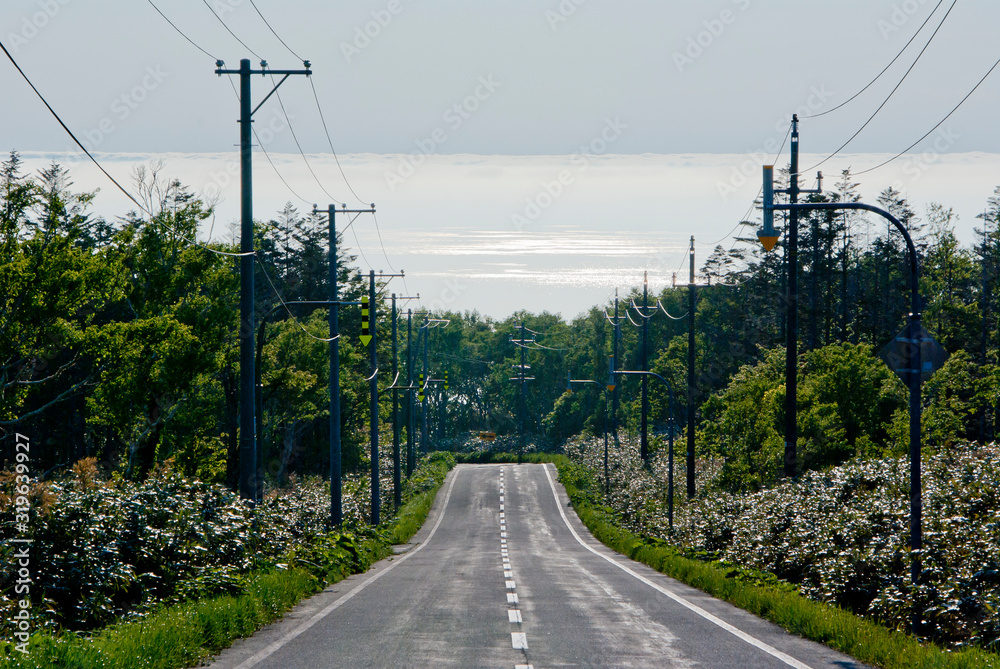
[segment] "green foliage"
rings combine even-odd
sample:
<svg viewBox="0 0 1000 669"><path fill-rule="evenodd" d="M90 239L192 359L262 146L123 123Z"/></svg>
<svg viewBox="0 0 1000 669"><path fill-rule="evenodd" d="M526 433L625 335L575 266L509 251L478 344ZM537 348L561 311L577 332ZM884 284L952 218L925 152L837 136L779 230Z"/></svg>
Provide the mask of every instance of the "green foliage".
<svg viewBox="0 0 1000 669"><path fill-rule="evenodd" d="M798 415L800 467L804 470L820 470L843 462L857 455L871 456L890 450L892 445L887 427L896 411L905 405L905 388L866 345L834 344L804 354L799 369ZM703 438L710 448L727 460L719 483L726 490L754 490L772 484L780 474L784 445L784 350L773 349L762 363L740 370L726 389L708 400L704 406Z"/></svg>

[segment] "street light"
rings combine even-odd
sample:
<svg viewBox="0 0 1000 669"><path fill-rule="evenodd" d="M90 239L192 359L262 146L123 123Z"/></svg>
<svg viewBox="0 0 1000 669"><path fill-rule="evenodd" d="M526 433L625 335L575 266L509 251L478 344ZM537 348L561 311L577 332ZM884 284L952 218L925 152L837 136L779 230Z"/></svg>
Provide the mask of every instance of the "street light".
<svg viewBox="0 0 1000 669"><path fill-rule="evenodd" d="M673 509L674 505L673 501L674 473L674 434L672 428L668 432L668 521L670 533L672 534L673 528ZM669 396L668 404L675 409L675 397L672 384L664 377L654 372L647 371L613 370L613 375L631 375L652 376L662 381L667 385ZM673 412L671 416L673 421Z"/></svg>
<svg viewBox="0 0 1000 669"><path fill-rule="evenodd" d="M921 429L921 382L943 362L944 354L940 347L921 326L918 255L910 234L905 225L889 212L878 207L857 202L797 203L774 203L773 198L773 166L765 165L763 169L763 228L758 236L763 240L778 235L773 226L773 212L781 210L793 212L808 210L860 210L878 214L890 222L901 234L907 247L910 276L910 297L911 307L908 324L894 341L899 346L899 353L889 355L901 359L889 365L906 380L909 388L910 438L910 513L911 581L915 587L919 582L921 567L920 555L922 544ZM914 607L911 620L911 629L915 635L919 634L921 616L914 597Z"/></svg>
<svg viewBox="0 0 1000 669"><path fill-rule="evenodd" d="M609 495L610 491L609 466L608 453L608 392L614 389L613 376L608 384L603 384L597 381L586 379L577 379L567 378L568 384L576 383L581 384L591 384L596 385L602 388L604 395L604 423L603 427L604 437L604 450L603 463L605 483L605 496ZM567 390L571 391L569 384Z"/></svg>

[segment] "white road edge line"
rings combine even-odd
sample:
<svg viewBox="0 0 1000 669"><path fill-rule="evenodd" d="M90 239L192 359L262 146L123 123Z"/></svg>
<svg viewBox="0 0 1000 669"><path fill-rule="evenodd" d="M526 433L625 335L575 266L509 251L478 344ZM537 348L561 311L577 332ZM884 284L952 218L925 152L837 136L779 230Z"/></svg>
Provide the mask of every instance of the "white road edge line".
<svg viewBox="0 0 1000 669"><path fill-rule="evenodd" d="M559 512L567 527L578 543L592 553L598 556L695 613L747 643L770 655L796 669L813 669L809 666L733 626L684 598L657 584L614 559L599 552L584 542L569 522L560 500L547 464L543 468L553 494Z"/></svg>
<svg viewBox="0 0 1000 669"><path fill-rule="evenodd" d="M420 544L392 562L387 568L373 575L361 583L345 595L316 613L282 638L272 643L237 666L236 669L248 669L265 659L285 645L312 627L326 616L359 593L369 585L377 580L426 546L435 534L444 517L454 485L461 470L457 470L449 485L438 517L427 538Z"/></svg>

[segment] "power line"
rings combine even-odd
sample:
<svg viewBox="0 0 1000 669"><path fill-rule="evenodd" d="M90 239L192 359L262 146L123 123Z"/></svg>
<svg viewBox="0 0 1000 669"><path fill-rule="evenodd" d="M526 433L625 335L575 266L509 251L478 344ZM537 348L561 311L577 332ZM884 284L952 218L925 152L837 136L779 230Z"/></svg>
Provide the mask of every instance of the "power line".
<svg viewBox="0 0 1000 669"><path fill-rule="evenodd" d="M292 195L308 205L313 203L303 197L296 191L292 188L271 159L254 127L251 124L251 130L257 142L257 146L263 153L267 161L279 179L292 194ZM238 101L239 99L239 93L236 88L231 75L227 78Z"/></svg>
<svg viewBox="0 0 1000 669"><path fill-rule="evenodd" d="M757 199L761 196L763 189L763 183L759 189L747 211L730 231L725 236L714 242L710 243L696 242L699 246L713 247L728 239L749 217L757 203ZM791 131L790 125L783 140L777 151L772 163L776 162L786 144ZM678 267L678 271L682 267L686 258L682 258L681 264Z"/></svg>
<svg viewBox="0 0 1000 669"><path fill-rule="evenodd" d="M678 317L672 316L669 312L658 298L657 303L659 307L667 317L673 320L684 320L687 316L689 312L685 312L685 313Z"/></svg>
<svg viewBox="0 0 1000 669"><path fill-rule="evenodd" d="M214 60L218 60L218 59L196 43L187 35L176 26L151 0L147 0L148 2L159 15L179 34L192 45L200 51Z"/></svg>
<svg viewBox="0 0 1000 669"><path fill-rule="evenodd" d="M876 170L897 159L913 148L925 139L951 116L979 87L1000 63L999 58L968 93L959 102L952 110L928 131L916 141L905 149L889 159L875 166L859 172L852 173L852 176L856 176Z"/></svg>
<svg viewBox="0 0 1000 669"><path fill-rule="evenodd" d="M856 138L881 110L888 102L903 83L927 49L950 14L958 0L953 0L951 5L927 41L910 66L896 85L885 99L853 135L832 153L818 163L800 172L800 174L804 172L808 173L820 166L835 156Z"/></svg>
<svg viewBox="0 0 1000 669"><path fill-rule="evenodd" d="M275 94L279 105L295 144L307 168L322 191L334 202L338 204L343 204L341 201L332 196L319 179L308 160L301 146L282 101L276 85ZM274 83L274 78L272 74L272 83Z"/></svg>
<svg viewBox="0 0 1000 669"><path fill-rule="evenodd" d="M339 334L329 338L324 338L314 335L308 331L305 327L294 315L276 287L259 256L254 254L261 271L281 305L288 314L289 318L308 336L315 340L323 342L331 342L340 337Z"/></svg>
<svg viewBox="0 0 1000 669"><path fill-rule="evenodd" d="M232 31L207 0L202 0L205 5L219 21L230 35L233 37L245 48L259 60L263 61L263 59L255 52Z"/></svg>
<svg viewBox="0 0 1000 669"><path fill-rule="evenodd" d="M109 173L81 142L65 123L27 76L4 45L0 41L0 48L49 111L74 142L110 181L131 201L144 213L149 217L150 221L170 231L188 243L218 255L236 257L247 255L253 255L253 253L233 253L221 251L209 247L189 238L185 235L162 221L156 220L154 215L145 207Z"/></svg>
<svg viewBox="0 0 1000 669"><path fill-rule="evenodd" d="M356 242L358 250L363 260L370 270L375 268L367 259L366 255L365 255L356 231L357 230L351 230ZM351 222L353 223L353 218Z"/></svg>
<svg viewBox="0 0 1000 669"><path fill-rule="evenodd" d="M247 255L254 255L253 252L245 253L235 253L220 251L207 246L189 238L174 228L159 220L148 210L105 169L73 133L19 66L5 46L0 41L0 48L49 111L74 142L112 183L131 201L157 225L165 228L190 244L198 247L217 255L233 257L239 257Z"/></svg>
<svg viewBox="0 0 1000 669"><path fill-rule="evenodd" d="M0 41L0 48L42 102L75 143L114 185L142 211L152 218L152 214L141 205L136 198L123 187L115 178L111 176L69 128L44 97L24 72L4 45Z"/></svg>
<svg viewBox="0 0 1000 669"><path fill-rule="evenodd" d="M304 60L294 51L291 48L277 33L263 15L253 0L249 0L254 9L271 32L288 51L300 61Z"/></svg>
<svg viewBox="0 0 1000 669"><path fill-rule="evenodd" d="M940 7L944 0L940 0L917 30L889 63L866 85L845 101L830 109L816 114L802 116L801 119L808 119L817 118L823 116L839 109L851 102L876 82L901 56L927 24Z"/></svg>
<svg viewBox="0 0 1000 669"><path fill-rule="evenodd" d="M398 271L392 266L391 262L388 258L384 244L381 235L377 217L373 212L373 218L380 246L384 257L389 267L392 272ZM404 289L405 287L405 281L404 283Z"/></svg>
<svg viewBox="0 0 1000 669"><path fill-rule="evenodd" d="M358 196L351 185L345 173L333 144L318 96L313 80L310 77L309 80L320 117L331 151L335 159L336 163L347 186L350 191L360 203L367 204L367 202Z"/></svg>

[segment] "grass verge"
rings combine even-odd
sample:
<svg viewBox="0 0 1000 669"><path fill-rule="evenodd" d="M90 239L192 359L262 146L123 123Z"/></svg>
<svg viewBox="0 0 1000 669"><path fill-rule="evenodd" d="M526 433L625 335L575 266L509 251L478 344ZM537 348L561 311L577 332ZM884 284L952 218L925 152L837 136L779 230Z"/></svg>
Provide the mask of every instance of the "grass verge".
<svg viewBox="0 0 1000 669"><path fill-rule="evenodd" d="M661 540L637 535L616 525L613 513L600 503L600 494L591 473L564 455L535 453L523 456L523 462L554 463L573 507L584 524L596 538L610 548L669 576L771 621L792 633L824 644L866 663L887 669L1000 669L1000 655L973 648L950 652L935 645L922 643L910 635L893 630L839 608L809 599L800 594L790 585L777 580L772 575L689 558ZM505 453L494 459L477 453L471 460L477 462L509 462L518 458Z"/></svg>
<svg viewBox="0 0 1000 669"><path fill-rule="evenodd" d="M432 455L411 477L402 506L396 517L377 530L326 534L288 554L288 564L249 574L244 580L242 593L169 606L141 620L113 625L87 637L67 632L61 634L37 633L31 637L27 653L21 653L10 643L0 643L0 667L36 668L69 667L76 669L174 669L193 666L278 618L305 597L354 573L365 571L375 562L391 553L391 544L408 541L425 521L437 492L455 461L450 453Z"/></svg>

